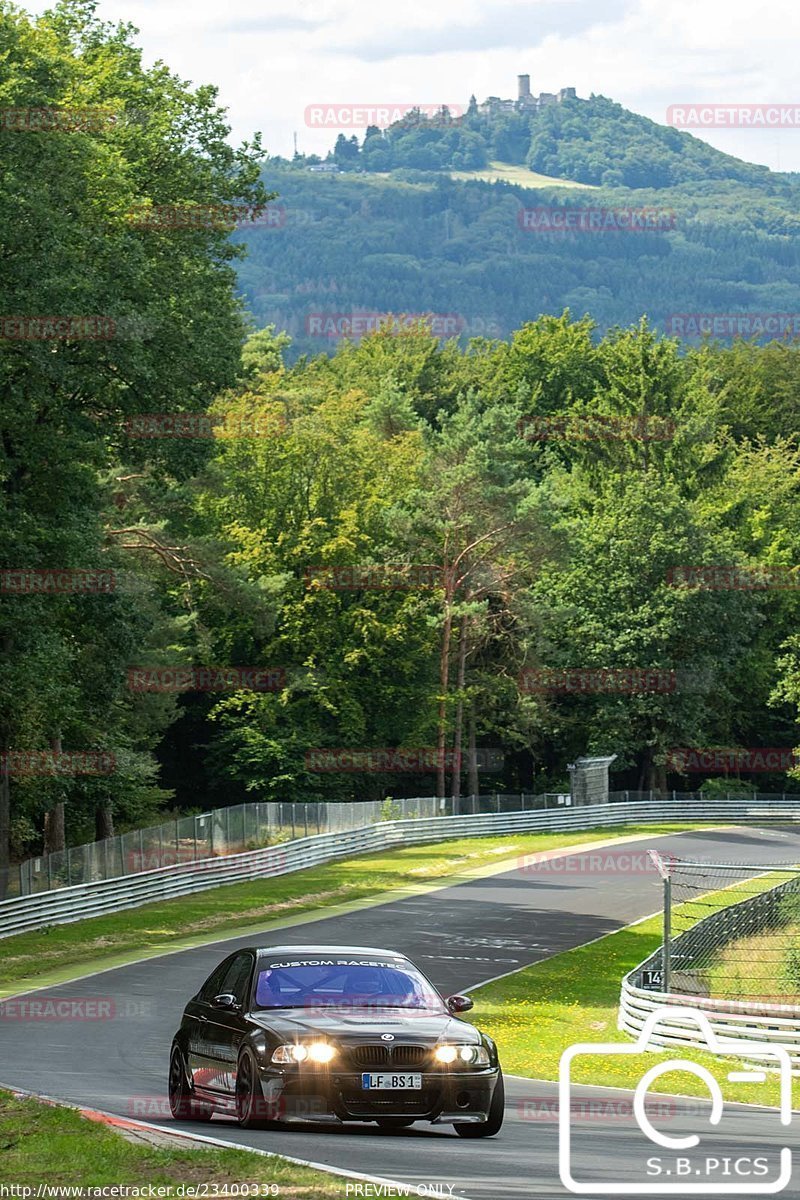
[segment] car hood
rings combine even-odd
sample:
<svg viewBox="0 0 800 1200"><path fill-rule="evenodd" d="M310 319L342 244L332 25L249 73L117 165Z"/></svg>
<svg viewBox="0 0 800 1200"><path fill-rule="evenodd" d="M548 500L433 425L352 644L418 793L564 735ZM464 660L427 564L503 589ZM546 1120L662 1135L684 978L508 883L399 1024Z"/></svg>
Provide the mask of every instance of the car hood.
<svg viewBox="0 0 800 1200"><path fill-rule="evenodd" d="M316 1034L345 1042L380 1041L382 1034L392 1034L394 1042L432 1045L450 1038L475 1044L480 1043L480 1035L475 1027L452 1016L448 1012L418 1011L400 1013L396 1010L385 1010L381 1012L361 1012L357 1010L345 1013L338 1009L327 1015L321 1008L313 1011L285 1009L270 1009L250 1013L250 1020L282 1040L288 1041Z"/></svg>

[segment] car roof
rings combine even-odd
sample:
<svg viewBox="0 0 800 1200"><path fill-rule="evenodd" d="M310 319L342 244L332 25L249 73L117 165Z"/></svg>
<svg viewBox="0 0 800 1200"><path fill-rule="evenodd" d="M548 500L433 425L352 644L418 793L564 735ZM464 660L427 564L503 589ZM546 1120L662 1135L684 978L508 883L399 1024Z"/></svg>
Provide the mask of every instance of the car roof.
<svg viewBox="0 0 800 1200"><path fill-rule="evenodd" d="M249 947L243 948L253 950L258 956L273 955L277 953L298 955L304 957L335 954L340 955L362 955L366 953L375 956L381 956L392 959L401 959L406 960L406 956L399 951L365 946L320 945L316 944L308 945L296 945L290 944L261 947Z"/></svg>

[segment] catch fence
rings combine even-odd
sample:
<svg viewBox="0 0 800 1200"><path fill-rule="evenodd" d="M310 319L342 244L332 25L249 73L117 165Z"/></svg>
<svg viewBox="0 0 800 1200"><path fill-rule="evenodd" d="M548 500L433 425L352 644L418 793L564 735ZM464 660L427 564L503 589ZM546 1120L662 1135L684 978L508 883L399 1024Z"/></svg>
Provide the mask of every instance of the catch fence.
<svg viewBox="0 0 800 1200"><path fill-rule="evenodd" d="M637 1037L653 1011L661 1012L653 1044L705 1047L704 1033L685 1013L703 1013L717 1037L783 1046L790 1052L794 1071L800 1071L800 863L790 862L770 864L708 863L672 858L651 851L662 874L664 893L662 945L623 980L618 1027Z"/></svg>
<svg viewBox="0 0 800 1200"><path fill-rule="evenodd" d="M502 812L511 812L560 806L565 800L552 796L494 794L441 800L431 796L377 801L327 802L323 801L257 802L219 808L205 813L181 818L26 860L18 866L18 880L11 875L6 895L32 895L56 889L143 873L156 869L218 858L280 844L316 834L335 833L361 828L379 821Z"/></svg>
<svg viewBox="0 0 800 1200"><path fill-rule="evenodd" d="M440 814L434 817L401 817L383 812L380 820L346 832L311 834L267 847L156 868L131 875L73 885L0 902L0 938L21 932L108 913L229 883L280 875L357 854L459 837L495 836L538 831L544 832L611 829L631 824L672 822L679 826L690 823L769 825L800 822L800 797L746 798L707 801L695 795L639 800L621 792L615 802L589 806L531 804L527 797L489 797L485 812L478 797L471 798L469 815Z"/></svg>

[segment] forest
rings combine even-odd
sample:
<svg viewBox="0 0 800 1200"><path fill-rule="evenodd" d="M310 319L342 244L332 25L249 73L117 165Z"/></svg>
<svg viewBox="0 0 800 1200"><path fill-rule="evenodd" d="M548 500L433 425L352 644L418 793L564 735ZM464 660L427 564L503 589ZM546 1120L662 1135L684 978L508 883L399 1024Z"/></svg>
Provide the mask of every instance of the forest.
<svg viewBox="0 0 800 1200"><path fill-rule="evenodd" d="M264 186L279 194L260 221L240 221L233 239L247 249L247 257L237 265L242 298L260 325L274 324L293 336L289 358L336 349L331 335L318 335L319 318L364 314L427 314L456 317L462 345L472 336L506 337L539 313L590 315L601 333L636 323L644 313L661 332L682 332L681 314L797 314L800 310L800 213L798 183L769 173L765 183L710 179L663 188L528 188L506 182L463 181L435 172L396 172L387 177L367 174L320 175L269 160L261 173ZM628 213L647 217L642 228L622 228ZM581 217L603 217L604 229L580 228ZM619 217L609 229L607 215Z"/></svg>
<svg viewBox="0 0 800 1200"><path fill-rule="evenodd" d="M582 278L560 243L543 256L556 313L524 295L524 273L514 255L513 193L488 207L482 185L441 184L452 217L443 255L464 284L462 306L413 264L415 245L396 255L367 209L360 241L348 243L347 220L311 267L325 230L308 221L303 245L264 225L234 236L223 221L153 229L129 217L143 205L240 206L262 213L285 202L288 171L272 172L258 137L234 149L213 88L190 89L161 65L145 69L130 29L97 22L89 6L69 0L36 22L0 4L9 104L47 107L79 104L116 115L101 127L43 136L2 129L3 337L0 341L0 877L13 859L181 812L252 799L315 800L560 789L575 755L614 754L617 787L797 789L788 753L799 740L800 640L797 633L800 451L797 434L800 358L796 341L683 344L665 335L643 271L633 319L617 326L560 308L565 278ZM326 273L348 296L354 272L393 280L393 312L485 314L491 272L495 298L520 290L501 315L508 326L439 338L424 320L381 321L367 337L299 349L282 326L266 322L255 282L268 244L282 281ZM685 244L698 263L748 261L753 294L794 296L795 244L787 233L717 229ZM389 222L415 204L420 239L440 217L427 186L381 184L374 198ZM475 271L469 265L472 224L482 227L484 244L508 248ZM707 748L747 752L730 769L697 770ZM675 263L658 239L651 248L662 284ZM580 246L599 290L612 282L605 266ZM697 310L696 281L678 272L675 286ZM763 210L788 223L780 197L762 196ZM344 180L313 181L331 197ZM730 192L732 225L741 199Z"/></svg>

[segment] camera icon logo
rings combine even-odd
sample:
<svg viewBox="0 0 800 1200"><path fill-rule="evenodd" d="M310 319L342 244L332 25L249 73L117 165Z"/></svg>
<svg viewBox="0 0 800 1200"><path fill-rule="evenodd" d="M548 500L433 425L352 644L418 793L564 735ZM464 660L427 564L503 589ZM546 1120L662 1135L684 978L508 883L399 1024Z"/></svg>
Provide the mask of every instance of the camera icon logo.
<svg viewBox="0 0 800 1200"><path fill-rule="evenodd" d="M763 1042L723 1038L716 1034L704 1012L685 1006L663 1006L649 1014L635 1043L577 1043L562 1053L559 1069L559 1172L562 1184L572 1193L587 1195L716 1195L720 1196L777 1194L790 1183L792 1172L792 1149L782 1146L777 1157L779 1168L776 1177L759 1183L752 1178L768 1173L763 1170L738 1170L738 1163L759 1161L741 1157L737 1160L737 1175L747 1174L747 1179L713 1179L722 1159L699 1155L696 1163L688 1157L672 1157L673 1168L657 1170L657 1175L673 1176L669 1182L654 1179L650 1171L640 1182L575 1179L573 1171L572 1104L572 1063L578 1056L609 1057L640 1055L647 1051L665 1049L657 1041L659 1025L663 1027L663 1036L684 1030L687 1022L696 1026L702 1035L703 1051L764 1062L764 1069L753 1068L728 1071L728 1082L766 1082L766 1066L779 1072L780 1103L777 1116L782 1127L792 1124L791 1060L787 1049ZM672 1137L655 1128L644 1108L648 1090L663 1074L676 1071L691 1073L703 1082L712 1098L708 1120L711 1131L721 1123L725 1102L720 1084L706 1067L683 1057L662 1059L642 1075L633 1095L633 1112L638 1128L650 1142L670 1153L691 1151L702 1144L698 1133ZM662 1161L650 1158L648 1164Z"/></svg>

